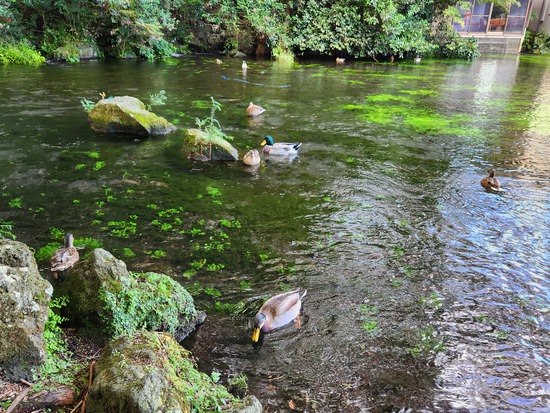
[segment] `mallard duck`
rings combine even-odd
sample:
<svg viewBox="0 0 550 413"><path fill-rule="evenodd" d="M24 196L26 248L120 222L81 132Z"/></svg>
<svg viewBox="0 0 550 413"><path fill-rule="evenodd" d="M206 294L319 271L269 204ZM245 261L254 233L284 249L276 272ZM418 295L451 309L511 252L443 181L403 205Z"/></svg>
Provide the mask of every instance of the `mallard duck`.
<svg viewBox="0 0 550 413"><path fill-rule="evenodd" d="M73 266L79 259L79 253L73 245L74 239L73 235L69 231L65 236L64 243L64 247L59 248L52 256L50 261L51 263L51 271L53 272L54 278L58 279L58 273L65 271L73 267Z"/></svg>
<svg viewBox="0 0 550 413"><path fill-rule="evenodd" d="M271 155L285 156L297 154L302 144L303 143L274 143L273 138L269 135L261 142L261 146L263 146L263 153Z"/></svg>
<svg viewBox="0 0 550 413"><path fill-rule="evenodd" d="M264 332L268 332L272 330L286 325L295 320L296 320L296 327L300 328L300 319L301 301L306 294L308 290L296 290L289 292L279 294L267 300L256 315L254 319L254 328L252 338L252 342L258 342L260 335L260 331Z"/></svg>
<svg viewBox="0 0 550 413"><path fill-rule="evenodd" d="M243 163L246 165L251 166L255 166L259 164L261 160L259 153L256 149L253 149L249 151L243 156Z"/></svg>
<svg viewBox="0 0 550 413"><path fill-rule="evenodd" d="M483 188L488 191L500 192L503 191L501 187L501 185L498 179L494 177L495 171L492 167L491 169L487 171L489 175L488 176L481 179L480 183Z"/></svg>
<svg viewBox="0 0 550 413"><path fill-rule="evenodd" d="M421 56L419 55L417 55L414 60L414 62L418 64L419 63L421 62Z"/></svg>
<svg viewBox="0 0 550 413"><path fill-rule="evenodd" d="M247 115L253 117L258 116L265 112L265 109L262 107L258 105L253 104L253 102L250 102L249 105L246 110Z"/></svg>
<svg viewBox="0 0 550 413"><path fill-rule="evenodd" d="M222 60L218 58L215 60L215 63L219 65L222 64Z"/></svg>
<svg viewBox="0 0 550 413"><path fill-rule="evenodd" d="M248 66L245 60L244 62L243 60L242 65L242 70L244 71L248 69Z"/></svg>
<svg viewBox="0 0 550 413"><path fill-rule="evenodd" d="M345 58L341 58L337 57L336 60L336 64L344 64L345 62Z"/></svg>

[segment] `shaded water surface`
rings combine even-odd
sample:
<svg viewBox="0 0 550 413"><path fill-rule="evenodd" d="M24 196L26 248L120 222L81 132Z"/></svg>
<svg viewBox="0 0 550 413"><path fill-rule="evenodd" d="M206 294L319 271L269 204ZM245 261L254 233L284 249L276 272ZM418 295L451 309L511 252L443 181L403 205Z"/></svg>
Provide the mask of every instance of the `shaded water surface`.
<svg viewBox="0 0 550 413"><path fill-rule="evenodd" d="M17 237L37 250L51 241L51 227L72 231L77 238L94 237L133 269L168 273L193 292L197 305L208 310L207 322L184 345L193 350L204 372L219 371L225 379L244 372L249 378L250 392L259 398L267 411L407 411L468 411L541 412L550 410L549 312L550 308L550 59L515 57L480 58L471 63L423 60L421 65L351 63L339 67L329 63L303 62L290 66L252 61L244 74L238 61L226 60L221 66L206 58L175 59L160 63L130 62L51 65L35 68L0 67L0 218L13 223ZM241 156L270 133L276 141L304 141L299 157L280 160L265 158L256 170L240 164L205 164L188 161L182 149L183 133L143 140L91 132L79 98L98 100L100 91L112 95L132 95L146 101L161 89L167 91L167 104L153 109L185 130L209 114L210 95L223 104L216 116ZM265 336L259 348L252 348L250 319L268 296L295 287L307 288L301 329L285 328ZM501 195L484 192L478 182L493 166L506 191ZM268 109L264 115L253 119L243 116L250 100Z"/></svg>

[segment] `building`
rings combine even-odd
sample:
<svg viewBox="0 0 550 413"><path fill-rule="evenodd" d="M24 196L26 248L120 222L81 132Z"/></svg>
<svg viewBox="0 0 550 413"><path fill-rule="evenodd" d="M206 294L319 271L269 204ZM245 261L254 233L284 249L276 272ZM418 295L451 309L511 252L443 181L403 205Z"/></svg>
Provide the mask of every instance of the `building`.
<svg viewBox="0 0 550 413"><path fill-rule="evenodd" d="M541 32L543 31L550 35L550 0L532 0L532 11L531 13L532 17L528 27L531 31L536 32Z"/></svg>
<svg viewBox="0 0 550 413"><path fill-rule="evenodd" d="M550 0L517 0L518 4L514 4L507 8L504 8L489 2L484 2L477 0L470 0L471 6L469 10L460 10L463 20L462 22L455 22L454 27L462 37L475 37L479 45L479 49L482 54L496 53L500 54L513 53L519 53L526 29L529 25L533 3L548 3Z"/></svg>

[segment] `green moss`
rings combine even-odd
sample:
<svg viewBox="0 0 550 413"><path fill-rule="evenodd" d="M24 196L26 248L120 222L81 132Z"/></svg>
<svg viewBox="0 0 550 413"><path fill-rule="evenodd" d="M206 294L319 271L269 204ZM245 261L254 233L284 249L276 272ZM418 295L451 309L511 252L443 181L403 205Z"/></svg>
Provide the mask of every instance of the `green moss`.
<svg viewBox="0 0 550 413"><path fill-rule="evenodd" d="M130 273L131 279L123 282L112 280L104 287L100 291L99 295L104 304L102 314L105 329L110 336L126 335L145 330L152 331L159 330L168 331L173 334L183 325L187 324L197 315L192 298L183 287L167 275L150 272L148 273Z"/></svg>
<svg viewBox="0 0 550 413"><path fill-rule="evenodd" d="M159 372L169 383L166 392L162 397L167 403L177 402L184 411L204 412L209 411L220 411L222 406L229 406L234 409L245 406L243 401L231 395L225 387L215 383L211 376L198 371L191 358L190 352L183 348L169 334L155 333L138 333L132 337L119 339L109 345L109 365L104 365L105 359L99 361L100 370L111 369L115 372L119 369L134 371L140 369L147 374L158 376Z"/></svg>

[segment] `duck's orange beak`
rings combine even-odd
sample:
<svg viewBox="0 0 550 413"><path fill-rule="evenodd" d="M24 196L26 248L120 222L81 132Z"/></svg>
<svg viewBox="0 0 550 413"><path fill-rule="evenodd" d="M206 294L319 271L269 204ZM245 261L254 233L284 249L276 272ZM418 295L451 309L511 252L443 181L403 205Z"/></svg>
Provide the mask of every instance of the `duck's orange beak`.
<svg viewBox="0 0 550 413"><path fill-rule="evenodd" d="M265 139L261 142L261 146L265 146L267 143L266 139Z"/></svg>
<svg viewBox="0 0 550 413"><path fill-rule="evenodd" d="M260 334L260 328L254 328L252 337L252 341L254 342L258 342Z"/></svg>

